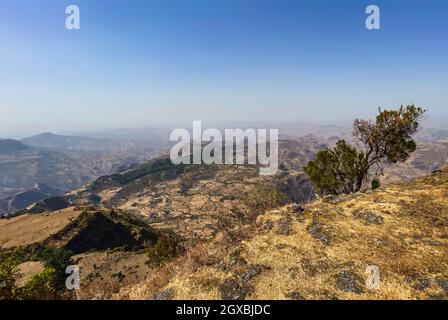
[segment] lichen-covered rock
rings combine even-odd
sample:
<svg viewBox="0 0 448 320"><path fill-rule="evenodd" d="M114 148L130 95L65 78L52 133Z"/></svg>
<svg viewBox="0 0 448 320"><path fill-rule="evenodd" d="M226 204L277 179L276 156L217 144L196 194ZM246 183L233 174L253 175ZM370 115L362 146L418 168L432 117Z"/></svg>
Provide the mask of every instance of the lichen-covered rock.
<svg viewBox="0 0 448 320"><path fill-rule="evenodd" d="M354 217L357 219L363 220L367 225L375 224L378 225L382 225L384 224L384 220L382 216L375 214L371 212L364 212L360 210L355 210L353 213Z"/></svg>
<svg viewBox="0 0 448 320"><path fill-rule="evenodd" d="M248 285L240 285L236 279L231 278L226 280L221 284L220 288L221 298L224 300L244 300L251 291L251 287Z"/></svg>
<svg viewBox="0 0 448 320"><path fill-rule="evenodd" d="M309 232L312 237L320 241L325 245L329 245L331 242L332 238L330 233L324 230L323 226L318 222L318 221L314 220L313 221L307 228L308 233Z"/></svg>
<svg viewBox="0 0 448 320"><path fill-rule="evenodd" d="M347 271L343 271L336 276L336 285L338 289L342 291L356 293L358 294L363 292L362 285L361 287L362 280L358 275L353 272Z"/></svg>

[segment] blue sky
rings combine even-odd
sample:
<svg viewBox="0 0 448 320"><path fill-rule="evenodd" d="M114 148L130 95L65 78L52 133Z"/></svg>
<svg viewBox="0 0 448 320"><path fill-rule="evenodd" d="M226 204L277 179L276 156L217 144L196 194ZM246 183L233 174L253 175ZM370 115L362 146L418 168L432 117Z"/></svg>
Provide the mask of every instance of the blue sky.
<svg viewBox="0 0 448 320"><path fill-rule="evenodd" d="M419 1L295 0L66 0L0 0L0 136L50 131L150 125L156 123L190 122L194 120L213 121L248 121L252 120L340 122L373 115L378 106L391 107L413 102L429 108L431 117L438 119L448 117L448 0ZM65 7L71 4L77 4L81 11L81 31L65 30ZM377 4L381 10L381 30L366 30L364 9L370 4Z"/></svg>

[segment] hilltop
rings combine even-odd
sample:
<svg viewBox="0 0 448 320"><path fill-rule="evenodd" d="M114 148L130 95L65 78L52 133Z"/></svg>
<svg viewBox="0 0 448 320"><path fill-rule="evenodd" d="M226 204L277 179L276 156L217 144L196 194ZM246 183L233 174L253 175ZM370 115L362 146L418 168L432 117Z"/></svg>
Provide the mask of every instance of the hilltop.
<svg viewBox="0 0 448 320"><path fill-rule="evenodd" d="M121 299L348 299L448 299L448 171L444 170L407 183L394 184L372 191L346 196L318 199L305 205L289 205L260 215L255 224L241 227L230 232L222 232L211 243L191 248L188 253L162 268L145 282L125 288L114 298ZM373 265L379 267L381 279L379 290L370 290L365 286L366 268Z"/></svg>
<svg viewBox="0 0 448 320"><path fill-rule="evenodd" d="M41 214L26 214L6 219L0 219L0 258L14 257L19 263L17 267L20 273L16 279L16 284L21 287L43 272L45 266L65 256L68 260L60 265L56 272L64 274L66 266L70 264L76 264L81 270L81 277L83 285L83 297L90 298L100 295L100 289L110 295L125 277L126 283L137 283L147 277L151 270L146 264L147 257L144 252L146 248L155 244L162 234L149 227L146 223L129 213L118 210L98 210L94 208L80 207L73 207L65 209ZM60 291L60 298L69 299L73 298L72 292Z"/></svg>
<svg viewBox="0 0 448 320"><path fill-rule="evenodd" d="M159 235L142 221L124 212L119 212L108 210L96 210L92 208L74 207L45 214L23 215L7 219L0 219L0 227L2 231L0 235L0 251L18 247L23 248L41 246L53 248L61 248L76 253L82 253L92 251L100 251L123 246L138 247L154 243Z"/></svg>

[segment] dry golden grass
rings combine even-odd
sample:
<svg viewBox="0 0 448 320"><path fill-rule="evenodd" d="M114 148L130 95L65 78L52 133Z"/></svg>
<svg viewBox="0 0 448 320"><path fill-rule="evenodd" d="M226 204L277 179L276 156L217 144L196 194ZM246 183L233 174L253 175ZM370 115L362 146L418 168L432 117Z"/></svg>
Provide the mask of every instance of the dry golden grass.
<svg viewBox="0 0 448 320"><path fill-rule="evenodd" d="M290 298L319 299L440 299L448 297L447 291L440 282L448 281L448 172L444 171L408 183L391 185L372 192L341 197L335 200L320 199L303 207L303 211L298 213L297 206L288 206L267 213L259 217L251 236L231 245L223 245L222 238L202 246L161 269L152 279L137 286L126 288L116 298L151 299L154 292L171 289L173 299L219 299L224 297L226 289L223 284L231 278L235 291L242 291L242 297L249 299L286 299ZM366 268L370 265L378 266L381 273L381 283L379 289L368 289L365 284ZM340 284L340 275L345 272L352 276L359 291L348 289ZM373 213L383 224L368 223L359 213ZM213 257L219 261L206 264L197 257Z"/></svg>
<svg viewBox="0 0 448 320"><path fill-rule="evenodd" d="M193 273L197 271L199 267L216 263L218 257L224 255L223 248L222 246L206 246L203 244L199 244L187 250L186 253L161 267L150 275L148 279L136 285L126 286L117 294L112 297L115 299L122 299L143 300L152 299L154 294L164 288L177 274L184 273Z"/></svg>
<svg viewBox="0 0 448 320"><path fill-rule="evenodd" d="M54 234L66 227L73 219L80 215L80 212L74 211L72 207L61 211L57 211L47 214L23 215L9 219L0 219L0 249L4 249L19 246L24 246L40 242L48 238L52 234Z"/></svg>
<svg viewBox="0 0 448 320"><path fill-rule="evenodd" d="M16 284L19 288L20 287L24 286L31 278L37 274L38 274L44 270L44 266L43 266L42 262L36 261L28 261L30 262L25 262L19 265L18 266L19 276L17 280L16 278Z"/></svg>

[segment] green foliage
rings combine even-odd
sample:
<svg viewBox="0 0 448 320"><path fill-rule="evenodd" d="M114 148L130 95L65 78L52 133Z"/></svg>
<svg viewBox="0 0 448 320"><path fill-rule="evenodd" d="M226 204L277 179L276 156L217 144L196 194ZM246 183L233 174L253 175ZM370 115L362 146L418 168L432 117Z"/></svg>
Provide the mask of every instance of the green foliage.
<svg viewBox="0 0 448 320"><path fill-rule="evenodd" d="M176 257L180 253L181 249L179 242L172 236L168 235L161 235L157 241L156 244L148 248L147 253L148 258L147 264L153 267L159 267Z"/></svg>
<svg viewBox="0 0 448 320"><path fill-rule="evenodd" d="M287 202L287 196L277 189L273 187L266 185L257 186L253 191L246 194L243 198L243 202L248 209L250 215L256 216L270 210L274 209L283 205Z"/></svg>
<svg viewBox="0 0 448 320"><path fill-rule="evenodd" d="M48 248L41 246L35 246L29 251L19 247L9 251L0 254L0 300L5 299L12 299L35 300L56 299L65 287L66 274L65 273L66 268L70 263L71 252L63 249ZM20 274L17 266L26 261L41 261L44 266L44 270L29 280L23 287L19 288L16 285L16 281Z"/></svg>
<svg viewBox="0 0 448 320"><path fill-rule="evenodd" d="M358 119L354 121L353 130L354 138L364 146L366 154L369 164L381 167L381 162L395 163L404 161L408 158L410 154L416 150L416 144L412 137L417 132L420 127L420 122L426 110L414 105L409 105L405 107L401 105L398 110L380 110L375 122Z"/></svg>
<svg viewBox="0 0 448 320"><path fill-rule="evenodd" d="M309 176L314 185L319 192L323 194L329 194L350 193L355 192L359 177L365 169L366 164L364 153L351 146L343 140L339 140L333 150L325 150L318 152L316 159L308 163L304 170Z"/></svg>
<svg viewBox="0 0 448 320"><path fill-rule="evenodd" d="M24 300L50 300L58 298L57 285L57 272L54 268L46 267L42 272L36 275L32 278L27 283L24 287L20 288L20 298Z"/></svg>
<svg viewBox="0 0 448 320"><path fill-rule="evenodd" d="M54 276L55 280L53 283L56 289L61 289L65 288L65 281L67 276L65 272L68 265L70 265L70 259L72 255L72 252L61 248L39 248L34 254L31 258L32 261L42 261L45 268L48 268L54 270Z"/></svg>
<svg viewBox="0 0 448 320"><path fill-rule="evenodd" d="M17 293L16 278L20 275L17 267L19 263L18 260L11 256L4 254L0 255L0 300L9 300L17 298Z"/></svg>
<svg viewBox="0 0 448 320"><path fill-rule="evenodd" d="M373 191L374 190L380 188L381 184L380 180L378 178L374 178L371 183L371 187Z"/></svg>
<svg viewBox="0 0 448 320"><path fill-rule="evenodd" d="M353 126L353 138L363 147L359 149L342 140L338 142L333 150L324 150L319 152L315 160L310 161L304 169L310 178L318 192L322 194L329 194L352 193L360 190L367 178L372 167L377 167L376 175L382 175L384 163L395 163L405 161L416 148L416 144L412 137L418 130L425 110L414 105L402 106L397 110L380 110L375 122L364 120L355 120Z"/></svg>

